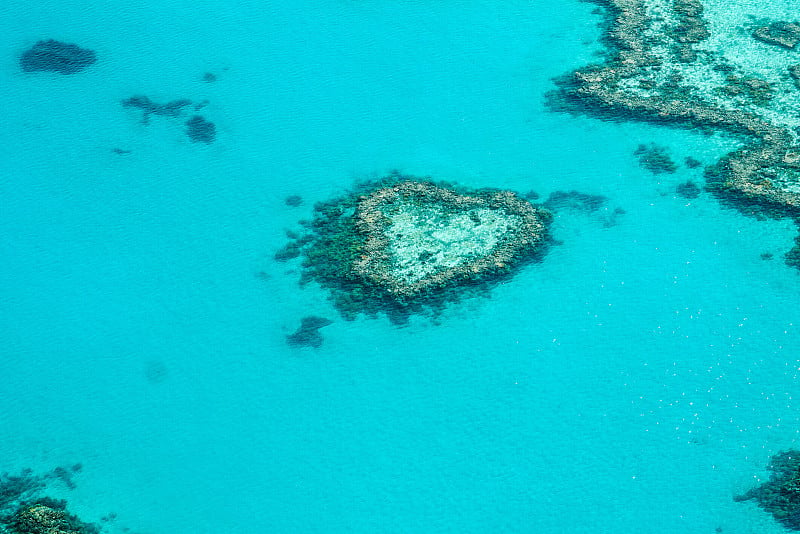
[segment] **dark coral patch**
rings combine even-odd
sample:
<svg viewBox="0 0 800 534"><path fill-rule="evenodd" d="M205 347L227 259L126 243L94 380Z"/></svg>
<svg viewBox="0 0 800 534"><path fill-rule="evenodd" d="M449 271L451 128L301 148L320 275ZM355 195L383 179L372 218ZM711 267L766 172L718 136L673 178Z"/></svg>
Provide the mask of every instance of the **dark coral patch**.
<svg viewBox="0 0 800 534"><path fill-rule="evenodd" d="M74 74L86 68L96 62L96 55L94 51L82 48L74 44L51 40L37 42L33 47L23 53L20 58L20 63L22 70L27 72L38 71L49 71L64 74Z"/></svg>
<svg viewBox="0 0 800 534"><path fill-rule="evenodd" d="M681 183L676 186L676 193L683 198L692 199L699 197L701 190L700 186L693 181L689 180Z"/></svg>
<svg viewBox="0 0 800 534"><path fill-rule="evenodd" d="M558 190L550 194L548 198L543 204L546 208L556 211L562 209L574 209L587 212L594 212L604 207L608 199L604 196L585 193L573 190L569 191L564 191Z"/></svg>
<svg viewBox="0 0 800 534"><path fill-rule="evenodd" d="M122 107L132 107L141 109L143 114L142 121L146 125L149 121L150 115L156 115L170 117L176 117L180 116L184 107L192 104L191 100L186 99L182 99L171 101L165 104L158 104L152 101L149 97L142 95L137 95L121 101Z"/></svg>
<svg viewBox="0 0 800 534"><path fill-rule="evenodd" d="M772 514L774 518L784 526L793 530L800 530L800 450L789 450L772 456L768 469L771 473L769 480L739 496L735 496L734 500L738 502L754 499L763 509Z"/></svg>
<svg viewBox="0 0 800 534"><path fill-rule="evenodd" d="M326 318L314 316L307 316L302 318L300 327L292 334L287 336L287 343L293 347L308 347L319 348L323 342L323 338L319 331L319 329L332 324L332 321Z"/></svg>
<svg viewBox="0 0 800 534"><path fill-rule="evenodd" d="M677 166L670 157L666 148L652 143L648 145L640 144L633 153L639 160L640 166L654 174L673 173L677 170Z"/></svg>
<svg viewBox="0 0 800 534"><path fill-rule="evenodd" d="M216 130L214 123L207 120L203 117L199 115L195 115L186 122L187 129L186 133L193 142L211 143L215 140Z"/></svg>

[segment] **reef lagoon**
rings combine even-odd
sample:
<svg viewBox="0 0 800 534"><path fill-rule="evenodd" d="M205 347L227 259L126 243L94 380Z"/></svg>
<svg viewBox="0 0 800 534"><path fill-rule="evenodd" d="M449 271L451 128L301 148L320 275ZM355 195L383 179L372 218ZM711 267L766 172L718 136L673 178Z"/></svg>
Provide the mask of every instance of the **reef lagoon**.
<svg viewBox="0 0 800 534"><path fill-rule="evenodd" d="M800 193L800 15L790 1L644 0L457 2L312 0L252 3L51 2L40 5L7 0L0 35L0 90L5 118L0 134L0 340L0 532L19 534L45 529L79 533L255 532L296 533L780 533L797 526L800 414L795 397L800 377L800 251L795 247Z"/></svg>

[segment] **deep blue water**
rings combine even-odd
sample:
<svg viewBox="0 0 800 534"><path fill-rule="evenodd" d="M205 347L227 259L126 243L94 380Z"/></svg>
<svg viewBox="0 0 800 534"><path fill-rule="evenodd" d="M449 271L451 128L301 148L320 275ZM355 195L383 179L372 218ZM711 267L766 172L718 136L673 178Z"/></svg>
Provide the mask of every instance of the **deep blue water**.
<svg viewBox="0 0 800 534"><path fill-rule="evenodd" d="M667 146L677 161L691 155L707 164L737 145L734 140L629 123L614 123L553 113L543 105L553 77L597 60L599 21L591 4L577 2L462 2L307 0L295 2L59 2L39 5L9 0L0 9L0 97L5 125L0 131L0 395L0 472L83 463L75 491L53 487L88 522L116 511L107 532L319 532L390 533L543 532L766 533L782 531L752 503L734 503L732 497L757 483L771 454L797 444L800 419L794 398L800 372L799 274L780 260L797 231L789 221L758 221L723 207L707 193L692 201L674 195L676 183L702 179L702 169L655 176L640 167L631 152L642 142ZM316 202L343 193L358 178L380 175L392 169L463 183L541 193L571 189L608 196L607 210L589 214L567 209L557 213L552 232L563 243L486 297L455 304L435 323L420 317L399 328L384 318L341 321L318 287L298 288L297 263L274 263L272 256ZM179 120L154 116L147 126L119 101L138 93L156 100L209 100L201 112L217 125L217 140L209 145L190 143ZM99 62L75 76L20 71L19 53L46 37L77 43L96 50ZM293 349L284 342L303 315L335 318L320 349ZM626 210L613 227L603 223L615 206ZM305 198L299 209L283 204L291 193Z"/></svg>

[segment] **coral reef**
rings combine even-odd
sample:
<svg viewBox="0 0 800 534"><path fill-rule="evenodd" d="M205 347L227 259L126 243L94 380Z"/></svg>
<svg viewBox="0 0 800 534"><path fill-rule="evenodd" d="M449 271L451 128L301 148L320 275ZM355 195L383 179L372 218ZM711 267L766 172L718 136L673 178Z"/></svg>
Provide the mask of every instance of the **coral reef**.
<svg viewBox="0 0 800 534"><path fill-rule="evenodd" d="M101 530L95 525L81 521L77 516L68 513L66 509L66 501L44 497L33 502L21 505L15 513L3 521L6 525L6 530L11 534L98 534Z"/></svg>
<svg viewBox="0 0 800 534"><path fill-rule="evenodd" d="M74 74L86 68L96 62L96 55L94 51L81 48L74 44L66 43L50 39L45 41L39 41L31 48L22 53L20 63L22 70L27 72L38 71L49 71L64 74Z"/></svg>
<svg viewBox="0 0 800 534"><path fill-rule="evenodd" d="M745 144L706 169L707 188L725 202L738 207L743 213L800 219L800 121L795 111L800 103L800 94L795 86L797 67L789 49L797 45L800 27L793 23L774 23L754 29L755 38L780 46L759 47L755 58L747 39L740 40L741 28L733 27L729 17L735 8L718 3L704 3L699 0L592 0L604 8L607 52L604 64L588 66L556 80L557 89L547 96L552 110L581 114L590 114L613 120L635 119L690 128L703 132L723 132L742 140ZM715 24L707 23L710 16Z"/></svg>
<svg viewBox="0 0 800 534"><path fill-rule="evenodd" d="M332 321L326 318L314 316L306 316L301 319L301 325L293 334L287 335L287 343L293 347L308 347L319 348L323 342L323 338L319 331L319 329L332 324Z"/></svg>
<svg viewBox="0 0 800 534"><path fill-rule="evenodd" d="M330 290L334 304L346 318L351 319L362 312L372 315L385 311L393 321L404 322L411 313L441 309L445 302L456 300L461 292L510 273L514 266L541 253L547 237L546 224L550 219L550 214L511 192L492 189L472 190L395 173L377 182L362 184L344 197L315 205L315 219L307 224L309 232L294 239L275 258L284 261L292 256L302 254L304 271L301 283L316 281Z"/></svg>
<svg viewBox="0 0 800 534"><path fill-rule="evenodd" d="M759 506L773 515L776 520L786 527L793 530L800 530L800 450L788 450L772 456L768 469L771 473L769 480L759 486L748 491L742 495L735 496L734 500L738 502L755 499Z"/></svg>

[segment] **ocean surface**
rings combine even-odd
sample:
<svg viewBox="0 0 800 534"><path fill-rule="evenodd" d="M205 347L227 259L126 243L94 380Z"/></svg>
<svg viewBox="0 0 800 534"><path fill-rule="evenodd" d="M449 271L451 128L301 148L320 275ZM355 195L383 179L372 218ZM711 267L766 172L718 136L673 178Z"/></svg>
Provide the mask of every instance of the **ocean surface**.
<svg viewBox="0 0 800 534"><path fill-rule="evenodd" d="M799 445L800 273L782 263L797 230L789 220L756 220L724 206L706 192L692 200L675 195L675 186L689 179L702 182L702 167L655 175L640 166L632 151L643 142L665 146L678 164L688 155L707 164L739 145L730 137L554 113L544 105L553 78L600 59L600 19L589 2L328 0L199 2L168 0L157 3L5 0L0 8L0 390L0 473L82 463L74 491L54 483L48 494L68 499L70 509L88 522L114 512L103 532L166 533L715 533L778 533L784 530L752 502L736 503L732 498L764 480L770 455ZM561 243L485 297L454 303L438 320L418 316L402 327L382 317L344 321L318 286L299 287L299 262L277 263L272 257L316 203L343 194L359 179L380 176L393 169L476 187L494 187L541 194L572 190L609 197L602 210L561 209L556 213L552 234ZM38 41L53 38L96 50L98 63L74 75L21 71L18 56ZM158 103L190 98L218 128L213 144L193 143L185 136L183 120L155 115L144 125L141 112L119 104L133 95L146 95ZM292 348L285 341L307 314L333 318L320 348ZM299 208L284 204L290 194L304 198Z"/></svg>

